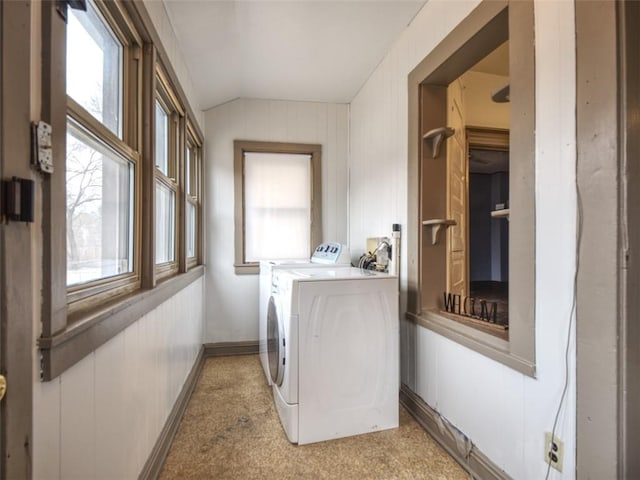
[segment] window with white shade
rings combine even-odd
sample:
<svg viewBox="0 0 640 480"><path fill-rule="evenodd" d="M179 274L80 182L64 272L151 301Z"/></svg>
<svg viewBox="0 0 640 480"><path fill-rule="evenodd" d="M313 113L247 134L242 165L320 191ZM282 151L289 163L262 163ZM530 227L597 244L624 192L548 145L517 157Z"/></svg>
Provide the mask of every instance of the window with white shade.
<svg viewBox="0 0 640 480"><path fill-rule="evenodd" d="M311 197L310 193L311 155L299 154L255 153L249 152L244 155L244 174L245 240L245 262L254 262L265 259L300 258L308 257L311 219Z"/></svg>
<svg viewBox="0 0 640 480"><path fill-rule="evenodd" d="M235 141L235 169L236 193L236 273L257 273L259 261L267 259L308 258L313 248L321 241L320 146L314 145Z"/></svg>

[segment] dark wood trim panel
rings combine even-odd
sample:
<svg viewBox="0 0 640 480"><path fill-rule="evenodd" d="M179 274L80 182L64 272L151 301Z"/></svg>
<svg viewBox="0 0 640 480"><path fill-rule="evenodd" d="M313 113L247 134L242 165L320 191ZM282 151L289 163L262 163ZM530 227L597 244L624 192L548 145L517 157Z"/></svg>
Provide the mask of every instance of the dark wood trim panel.
<svg viewBox="0 0 640 480"><path fill-rule="evenodd" d="M67 323L66 256L66 228L59 227L66 224L66 208L56 208L52 206L66 206L65 192L66 174L64 166L66 162L66 120L67 108L65 87L66 69L66 24L56 10L56 1L43 1L42 6L42 60L42 106L41 119L52 126L52 150L54 169L53 174L45 176L42 181L43 213L43 256L43 282L42 321L43 335L48 336L65 329Z"/></svg>
<svg viewBox="0 0 640 480"><path fill-rule="evenodd" d="M210 357L238 355L244 355L259 354L259 345L257 341L247 341L245 342L228 342L210 343L204 344L205 352L205 356Z"/></svg>
<svg viewBox="0 0 640 480"><path fill-rule="evenodd" d="M639 474L625 476L621 458L624 442L620 437L620 422L624 413L620 411L619 396L624 367L619 371L620 356L618 334L624 346L625 331L619 324L625 313L620 301L626 279L624 268L638 269L634 252L626 266L623 258L629 245L622 244L620 205L624 184L625 169L620 163L637 161L638 140L624 131L628 119L638 125L636 115L627 119L624 105L620 109L618 101L624 93L619 90L620 58L618 54L618 2L596 1L576 1L576 36L577 154L578 212L581 218L583 240L579 242L576 317L576 395L576 456L577 478L637 478ZM635 152L634 157L624 159L624 140L631 141ZM619 11L624 15L627 9L637 10L638 2L619 2L627 5ZM632 24L630 34L637 39L638 31L637 24ZM638 53L636 42L629 52L635 58ZM637 446L631 453L638 466ZM638 302L638 291L632 290L633 302ZM636 216L638 203L629 205ZM630 176L628 180L638 182L638 176ZM638 410L637 402L632 408ZM637 111L637 102L632 108ZM632 347L637 351L637 342ZM637 378L637 369L632 374Z"/></svg>
<svg viewBox="0 0 640 480"><path fill-rule="evenodd" d="M244 174L243 163L243 150L241 145L237 140L234 143L234 203L234 266L236 274L255 274L259 273L259 267L256 265L248 265L244 263L245 254L244 249L244 203L243 178Z"/></svg>
<svg viewBox="0 0 640 480"><path fill-rule="evenodd" d="M146 314L175 295L202 276L204 272L203 265L191 269L186 273L175 276L160 283L153 289L142 290L102 308L76 325L72 325L62 333L49 337L41 337L38 341L43 360L42 380L48 381L61 374L67 369Z"/></svg>
<svg viewBox="0 0 640 480"><path fill-rule="evenodd" d="M621 200L622 244L619 253L619 261L625 266L622 270L620 299L621 309L619 332L619 415L619 434L620 444L618 478L640 478L640 427L640 380L637 373L640 369L640 321L640 297L637 293L640 289L640 211L640 126L638 110L640 103L640 32L637 27L640 23L640 2L618 2L619 40L621 49L619 77L622 104L620 108L621 120L619 137L624 143L620 147L621 158L620 173L626 181L622 181ZM591 392L584 392L588 397Z"/></svg>
<svg viewBox="0 0 640 480"><path fill-rule="evenodd" d="M496 465L474 445L471 439L466 439L471 442L469 455L460 451L455 437L452 432L456 432L460 435L464 435L455 429L447 420L436 412L406 385L402 383L400 391L400 402L415 419L474 479L493 480L510 480L510 476Z"/></svg>
<svg viewBox="0 0 640 480"><path fill-rule="evenodd" d="M34 318L38 315L34 301L33 290L35 282L33 272L39 264L39 257L32 251L33 239L39 227L38 223L29 224L3 221L0 226L0 373L6 377L8 386L6 395L0 404L0 478L31 478L32 471L33 389L33 337ZM31 60L30 49L32 37L40 38L39 32L31 32L31 21L32 9L40 8L25 0L0 2L0 76L1 95L0 104L0 168L3 178L18 177L36 180L36 191L39 184L37 176L30 167L30 126L32 101L37 105L39 92L31 94Z"/></svg>
<svg viewBox="0 0 640 480"><path fill-rule="evenodd" d="M142 140L143 152L141 166L141 171L137 173L142 176L142 204L155 206L155 115L156 81L155 69L156 61L156 47L152 44L145 44L143 48L142 101L143 122L142 133ZM153 214L149 215L142 215L141 230L142 243L141 257L141 278L142 288L153 288L156 284L155 251L155 209L151 209ZM141 212L145 211L141 207Z"/></svg>
<svg viewBox="0 0 640 480"><path fill-rule="evenodd" d="M186 208L188 200L186 189L186 170L185 166L187 143L186 120L184 115L179 118L178 127L178 144L180 147L176 156L176 164L177 174L176 178L177 184L176 194L177 210L176 214L177 244L177 252L178 272L183 273L187 271L186 224Z"/></svg>
<svg viewBox="0 0 640 480"><path fill-rule="evenodd" d="M187 407L203 368L205 359L205 348L201 346L195 361L166 421L162 430L138 478L142 480L158 479L171 445Z"/></svg>

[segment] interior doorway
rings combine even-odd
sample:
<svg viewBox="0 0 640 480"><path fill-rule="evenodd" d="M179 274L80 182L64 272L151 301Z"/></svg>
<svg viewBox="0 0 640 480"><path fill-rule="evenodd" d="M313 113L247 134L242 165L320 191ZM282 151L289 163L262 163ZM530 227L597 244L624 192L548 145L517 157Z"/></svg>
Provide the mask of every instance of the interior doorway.
<svg viewBox="0 0 640 480"><path fill-rule="evenodd" d="M470 296L496 304L496 323L508 326L509 281L509 150L490 148L480 148L470 145L469 152L469 235L470 253L469 258L470 280Z"/></svg>

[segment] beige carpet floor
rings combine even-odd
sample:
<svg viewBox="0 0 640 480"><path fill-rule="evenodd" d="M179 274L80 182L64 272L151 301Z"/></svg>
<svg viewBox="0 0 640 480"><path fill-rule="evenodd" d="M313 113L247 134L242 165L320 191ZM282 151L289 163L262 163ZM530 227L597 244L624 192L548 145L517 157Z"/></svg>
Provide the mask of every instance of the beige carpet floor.
<svg viewBox="0 0 640 480"><path fill-rule="evenodd" d="M267 386L257 355L210 358L206 360L202 373L167 457L160 479L240 479L244 480L333 479L345 480L376 479L384 480L408 479L468 480L469 476L422 428L401 406L400 413L400 428L313 444L300 446L289 443L281 426L273 402L271 388Z"/></svg>

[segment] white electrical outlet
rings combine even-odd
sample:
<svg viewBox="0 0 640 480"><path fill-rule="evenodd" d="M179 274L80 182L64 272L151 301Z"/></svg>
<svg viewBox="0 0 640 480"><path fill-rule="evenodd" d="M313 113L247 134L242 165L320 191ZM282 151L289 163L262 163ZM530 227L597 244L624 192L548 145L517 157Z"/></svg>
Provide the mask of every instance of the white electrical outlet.
<svg viewBox="0 0 640 480"><path fill-rule="evenodd" d="M562 472L563 461L564 445L562 441L556 436L554 436L553 440L550 432L545 432L544 457L545 462L550 464L555 469L560 472Z"/></svg>

